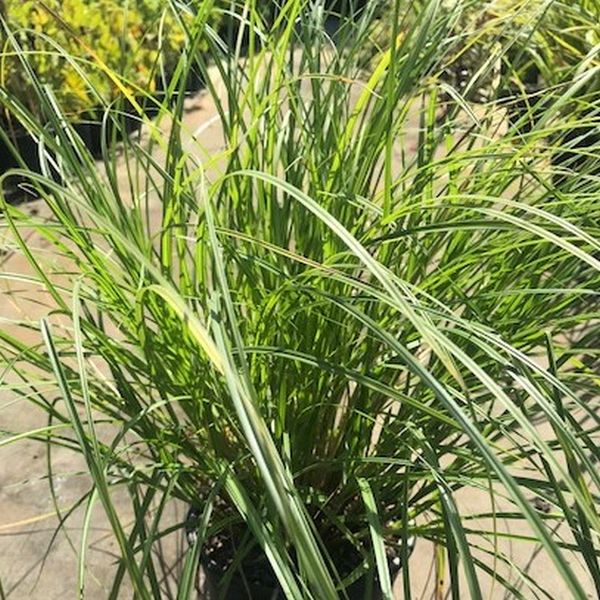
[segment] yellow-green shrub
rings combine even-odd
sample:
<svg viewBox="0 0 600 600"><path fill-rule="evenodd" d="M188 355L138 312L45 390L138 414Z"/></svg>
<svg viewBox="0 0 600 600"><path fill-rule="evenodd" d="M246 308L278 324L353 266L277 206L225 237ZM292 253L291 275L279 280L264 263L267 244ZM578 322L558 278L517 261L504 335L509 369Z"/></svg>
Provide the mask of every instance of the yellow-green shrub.
<svg viewBox="0 0 600 600"><path fill-rule="evenodd" d="M154 89L159 60L167 70L173 66L185 42L185 37L167 0L131 0L127 2L112 0L47 0L43 3L38 0L6 0L5 5L5 21L21 51L26 54L28 63L41 83L49 85L63 110L75 120L91 112L98 106L113 101L126 87L134 96L141 90L150 91ZM38 112L31 78L18 55L8 33L2 31L2 60L0 68L0 84L12 95L20 99L34 114ZM219 17L215 14L212 26Z"/></svg>

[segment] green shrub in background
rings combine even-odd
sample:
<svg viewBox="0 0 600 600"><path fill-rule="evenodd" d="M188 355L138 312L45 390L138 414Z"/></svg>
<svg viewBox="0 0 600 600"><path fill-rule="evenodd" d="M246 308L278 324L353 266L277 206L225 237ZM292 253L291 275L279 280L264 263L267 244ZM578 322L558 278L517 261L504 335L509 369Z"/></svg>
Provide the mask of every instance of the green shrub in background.
<svg viewBox="0 0 600 600"><path fill-rule="evenodd" d="M442 10L449 14L453 13L457 16L451 37L455 48L445 59L443 80L452 86L468 100L485 101L494 98L500 86L513 87L553 86L562 84L573 75L573 68L589 55L590 66L598 65L596 46L600 43L600 4L594 0L540 2L536 0L443 0L440 4ZM370 58L386 50L392 26L392 0L387 0L379 5L379 18L371 36L371 44L364 48L365 57ZM426 2L419 0L415 2L404 2L409 21L414 20ZM600 88L597 75L590 83L591 87ZM504 76L501 82L498 77L500 70Z"/></svg>
<svg viewBox="0 0 600 600"><path fill-rule="evenodd" d="M28 64L41 83L49 85L63 111L74 120L86 117L95 109L112 101L121 95L124 86L132 95L155 90L158 72L168 72L173 68L184 45L185 35L171 4L162 0L133 0L129 2L110 0L25 0L8 0L4 7L6 25L12 32L12 40L3 29L1 38L3 53L0 74L0 83L12 96L18 99L34 114L39 115L38 103L31 78L15 49L15 42L27 57ZM219 18L216 10L209 24L215 25Z"/></svg>
<svg viewBox="0 0 600 600"><path fill-rule="evenodd" d="M574 170L594 179L600 174L593 158L600 149L600 7L596 0L561 1L515 0L442 0L439 7L454 21L448 40L450 48L435 76L435 81L442 91L440 98L448 108L462 106L497 102L506 110L507 124L521 135L532 133L532 128L547 129L542 144L550 143L555 149L551 162L556 171L556 182L564 186L579 181L569 176ZM387 0L379 10L379 18L372 30L370 43L363 50L365 62L376 63L389 45L394 19L390 18L394 2ZM413 3L402 2L405 24L400 36L409 29L426 2L419 0Z"/></svg>

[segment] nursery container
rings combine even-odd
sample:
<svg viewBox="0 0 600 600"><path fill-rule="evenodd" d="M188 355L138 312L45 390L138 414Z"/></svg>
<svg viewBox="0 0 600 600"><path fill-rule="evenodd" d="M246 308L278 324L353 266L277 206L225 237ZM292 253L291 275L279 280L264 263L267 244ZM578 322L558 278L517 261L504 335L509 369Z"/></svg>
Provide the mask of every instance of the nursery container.
<svg viewBox="0 0 600 600"><path fill-rule="evenodd" d="M100 158L102 151L102 138L104 133L108 142L121 139L124 134L128 135L140 129L141 119L134 113L133 108L126 108L119 112L119 127L113 120L108 120L103 133L103 125L100 116L92 116L72 124L73 129L80 137L84 145L94 158ZM4 121L0 126L10 141L0 137L0 176L8 171L22 166L16 156L20 156L25 168L33 173L41 173L40 148L37 140L20 126L12 126ZM19 186L25 178L11 175L3 179L2 189L10 202L18 202L28 197L19 191ZM55 180L59 179L58 173L54 173Z"/></svg>
<svg viewBox="0 0 600 600"><path fill-rule="evenodd" d="M569 171L578 174L574 179L581 184L581 173L596 177L600 176L600 170L597 163L590 160L598 155L600 148L600 121L599 123L578 126L556 136L559 142L555 146L560 149L554 153L551 160L552 164L555 169L553 173L553 184L557 186L569 185L570 180Z"/></svg>
<svg viewBox="0 0 600 600"><path fill-rule="evenodd" d="M197 583L197 588L200 600L215 600L219 597L223 600L283 600L285 596L265 555L259 547L255 546L241 564L240 568L231 577L227 590L224 595L220 595L221 582L225 580L227 570L232 563L235 550L226 542L219 541L208 545L202 556L198 572ZM382 596L376 578L365 575L352 584L345 590L349 600L380 600ZM391 580L394 581L398 575L401 563L399 557L389 557L388 561ZM344 558L332 556L333 560ZM214 544L224 544L217 548Z"/></svg>
<svg viewBox="0 0 600 600"><path fill-rule="evenodd" d="M234 530L224 531L209 538L203 546L197 576L196 585L200 600L283 600L285 596L266 556L260 547L256 544L247 551L234 572L229 573L237 551L248 533L243 525ZM350 542L342 540L330 554L341 577L347 577L360 563L361 559L360 555ZM369 572L346 588L346 593L349 600L379 600L382 596L379 588L377 576L372 576ZM392 583L397 578L401 568L401 558L399 553L388 547L388 566ZM188 542L194 543L193 523L197 522L200 512L192 508L188 514ZM414 548L414 538L409 538L409 556Z"/></svg>

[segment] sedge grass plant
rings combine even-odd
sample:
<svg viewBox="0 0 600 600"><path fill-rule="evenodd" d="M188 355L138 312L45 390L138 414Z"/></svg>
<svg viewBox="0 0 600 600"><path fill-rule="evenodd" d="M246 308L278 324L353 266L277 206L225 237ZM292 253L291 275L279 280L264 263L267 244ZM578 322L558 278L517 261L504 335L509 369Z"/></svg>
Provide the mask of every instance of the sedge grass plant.
<svg viewBox="0 0 600 600"><path fill-rule="evenodd" d="M505 541L543 553L572 599L600 590L598 555L598 317L600 182L587 171L569 171L571 186L556 186L551 158L565 100L596 67L579 62L561 94L552 94L529 132L506 123L504 107L492 101L477 108L439 77L461 40L455 33L465 3L394 1L390 36L367 72L363 53L379 14L377 1L346 12L333 40L326 29L327 9L323 2L281 1L272 22L264 23L261 2L250 0L227 10L240 27L228 45L207 25L214 3L206 0L189 21L186 2L165 2L164 8L178 18L187 43L155 122L145 121L145 137L125 140L119 151L105 143L102 163L95 162L64 118L59 104L21 56L50 132L16 98L0 91L1 103L38 141L45 173L19 172L49 211L43 220L4 203L5 237L31 264L29 279L46 291L51 306L42 322L20 321L1 332L4 386L47 413L48 424L33 431L5 432L1 446L27 438L68 448L84 457L90 472L90 490L77 504L102 504L121 554L109 597L118 598L127 580L138 598L162 597L154 549L171 529L160 525L165 506L173 499L197 508L200 521L179 582L178 597L190 597L199 555L213 537L233 532L239 544L231 571L257 546L266 557L286 598L346 598L352 582L365 577L373 594L410 598L417 577L410 544L431 542L436 562L435 597L555 597L554 585L511 556ZM202 147L206 126L190 133L186 120L183 87L188 70L201 68L224 140L222 150L207 156ZM128 491L135 522L128 527L111 499L117 487ZM87 520L79 554L79 595L85 597ZM38 253L23 236L33 228L51 249ZM395 593L390 572L390 556L403 566ZM529 27L543 27L544 9L530 15ZM20 332L39 332L39 344L24 343ZM470 505L469 493L487 498L480 508ZM119 124L119 113L108 111L104 119ZM441 115L440 85L449 96ZM197 48L208 42L210 60ZM6 282L24 276L6 271ZM19 41L6 30L15 52Z"/></svg>

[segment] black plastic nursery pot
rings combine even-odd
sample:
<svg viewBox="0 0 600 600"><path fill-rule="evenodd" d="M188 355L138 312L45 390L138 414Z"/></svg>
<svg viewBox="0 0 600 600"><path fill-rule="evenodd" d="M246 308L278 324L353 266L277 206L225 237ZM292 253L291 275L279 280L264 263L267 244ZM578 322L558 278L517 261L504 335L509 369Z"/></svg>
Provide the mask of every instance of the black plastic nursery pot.
<svg viewBox="0 0 600 600"><path fill-rule="evenodd" d="M258 546L254 546L246 555L237 567L232 566L236 550L231 538L220 537L209 540L202 554L197 577L197 589L200 600L285 600L285 595L265 554ZM359 578L345 589L348 600L381 600L382 596L378 584L377 577L368 574ZM332 557L343 575L358 565L358 558L351 552ZM400 558L396 556L387 556L391 580L395 580L400 570ZM348 564L353 557L357 562Z"/></svg>
<svg viewBox="0 0 600 600"><path fill-rule="evenodd" d="M36 140L22 129L11 130L3 122L0 126L9 140L0 135L0 176L10 170L20 168L24 168L34 173L41 173L40 148ZM22 187L26 182L26 178L16 175L8 175L2 179L2 192L9 203L16 204L31 198ZM58 180L58 173L53 176ZM19 156L22 162L18 161L17 156Z"/></svg>
<svg viewBox="0 0 600 600"><path fill-rule="evenodd" d="M142 120L133 107L128 104L125 108L119 111L116 121L108 120L104 125L100 117L91 117L80 122L73 124L74 129L94 158L99 158L102 154L103 138L109 147L113 141L118 143L126 136L130 135L140 130L142 122Z"/></svg>
<svg viewBox="0 0 600 600"><path fill-rule="evenodd" d="M0 125L12 144L13 149L6 140L0 137L0 172L3 173L11 169L18 168L20 165L16 155L20 156L27 168L35 172L40 172L40 167L39 152L38 145L34 139L24 131L20 129L16 131L11 132L6 123Z"/></svg>
<svg viewBox="0 0 600 600"><path fill-rule="evenodd" d="M72 127L94 159L102 155L103 137L109 147L113 141L120 141L125 136L139 130L141 125L141 119L134 111L132 107L128 106L118 113L117 121L109 120L103 125L101 117L92 114L73 123ZM42 174L42 169L40 157L41 148L37 140L20 126L1 120L0 125L5 135L0 137L0 175L12 169L23 168L33 173ZM28 178L15 175L9 175L3 179L2 190L8 201L16 204L32 197L22 188ZM53 171L49 160L49 167L54 180L59 182L60 178L59 172ZM52 152L47 147L43 150L52 156Z"/></svg>
<svg viewBox="0 0 600 600"><path fill-rule="evenodd" d="M262 549L256 544L248 546L248 530L243 526L218 533L206 540L201 552L196 581L196 587L199 600L284 600L285 595L267 558ZM330 554L342 579L348 577L362 562L361 556L351 543L342 541L336 544ZM380 600L382 596L379 588L377 575L370 572L358 578L345 588L348 600ZM399 552L388 547L388 566L392 582L398 577L402 562ZM194 521L200 515L191 509L187 523ZM409 555L414 548L414 538L409 541ZM193 541L188 528L188 541Z"/></svg>
<svg viewBox="0 0 600 600"><path fill-rule="evenodd" d="M529 133L535 125L540 116L543 114L544 98L543 90L539 86L527 85L522 88L514 86L510 86L500 90L498 97L500 105L505 107L508 126L517 128L521 134Z"/></svg>
<svg viewBox="0 0 600 600"><path fill-rule="evenodd" d="M584 174L595 177L600 176L600 168L595 160L600 150L600 122L593 124L579 126L557 135L555 141L558 150L552 155L551 162L554 168L553 183L556 187L569 186L571 182L570 173ZM580 182L581 180L578 176L575 181Z"/></svg>

